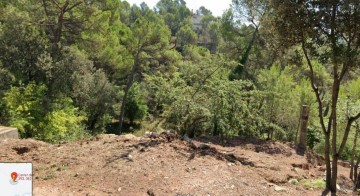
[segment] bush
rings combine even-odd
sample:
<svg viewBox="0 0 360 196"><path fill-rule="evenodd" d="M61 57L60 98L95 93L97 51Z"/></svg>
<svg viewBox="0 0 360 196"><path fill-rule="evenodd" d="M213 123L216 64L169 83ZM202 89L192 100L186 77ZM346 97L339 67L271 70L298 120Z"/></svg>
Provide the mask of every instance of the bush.
<svg viewBox="0 0 360 196"><path fill-rule="evenodd" d="M325 188L326 184L326 182L322 179L317 179L312 181L308 179L301 179L299 183L306 188L323 189Z"/></svg>
<svg viewBox="0 0 360 196"><path fill-rule="evenodd" d="M86 136L86 132L84 130L83 122L87 118L78 112L78 108L74 107L71 98L66 98L58 99L51 103L46 99L46 96L48 91L46 85L31 83L26 86L13 87L5 93L4 101L6 105L6 109L10 116L10 125L18 128L21 137L32 137L50 142L58 142L64 140L74 140Z"/></svg>
<svg viewBox="0 0 360 196"><path fill-rule="evenodd" d="M85 115L78 114L78 109L73 106L71 98L65 98L57 101L56 105L52 112L48 113L45 118L44 122L41 127L43 131L37 136L40 139L51 142L68 141L80 139L84 138L87 134L85 131L85 127L82 122L86 119Z"/></svg>
<svg viewBox="0 0 360 196"><path fill-rule="evenodd" d="M322 142L323 136L322 132L317 129L314 127L309 127L307 130L307 146L309 146L309 148L313 150L316 144L318 144L321 140Z"/></svg>
<svg viewBox="0 0 360 196"><path fill-rule="evenodd" d="M47 88L44 84L36 85L35 83L31 83L26 86L13 87L5 93L4 101L10 118L9 124L14 127L18 128L21 137L33 137L40 133L39 127L42 122L45 115L45 96L47 92Z"/></svg>
<svg viewBox="0 0 360 196"><path fill-rule="evenodd" d="M129 91L127 98L125 112L125 116L129 119L131 126L134 122L134 120L142 120L147 114L148 108L145 101L143 92L141 91L140 86L138 83L134 83Z"/></svg>

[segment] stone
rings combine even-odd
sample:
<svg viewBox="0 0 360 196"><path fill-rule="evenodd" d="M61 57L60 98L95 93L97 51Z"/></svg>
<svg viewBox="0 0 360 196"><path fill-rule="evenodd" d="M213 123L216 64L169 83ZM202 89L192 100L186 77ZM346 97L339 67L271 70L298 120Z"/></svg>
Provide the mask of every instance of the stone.
<svg viewBox="0 0 360 196"><path fill-rule="evenodd" d="M337 190L341 190L340 185L338 184L336 184L336 188Z"/></svg>
<svg viewBox="0 0 360 196"><path fill-rule="evenodd" d="M147 192L148 196L155 196L155 195L152 189L149 189Z"/></svg>
<svg viewBox="0 0 360 196"><path fill-rule="evenodd" d="M17 128L10 127L6 127L0 126L0 140L3 139L19 139L18 130Z"/></svg>
<svg viewBox="0 0 360 196"><path fill-rule="evenodd" d="M130 140L138 138L134 135L132 134L131 134L127 134L123 135L124 138Z"/></svg>
<svg viewBox="0 0 360 196"><path fill-rule="evenodd" d="M275 186L274 189L275 191L280 192L286 191L287 189L283 187L277 186Z"/></svg>

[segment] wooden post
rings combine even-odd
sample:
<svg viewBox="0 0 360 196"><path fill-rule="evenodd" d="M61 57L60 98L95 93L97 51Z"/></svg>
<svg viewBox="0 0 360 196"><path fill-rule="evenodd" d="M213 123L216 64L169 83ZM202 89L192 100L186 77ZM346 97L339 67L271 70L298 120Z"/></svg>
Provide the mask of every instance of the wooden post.
<svg viewBox="0 0 360 196"><path fill-rule="evenodd" d="M303 104L300 119L300 133L299 140L297 146L297 154L301 155L305 155L304 154L306 150L307 142L307 126L309 115L309 106Z"/></svg>

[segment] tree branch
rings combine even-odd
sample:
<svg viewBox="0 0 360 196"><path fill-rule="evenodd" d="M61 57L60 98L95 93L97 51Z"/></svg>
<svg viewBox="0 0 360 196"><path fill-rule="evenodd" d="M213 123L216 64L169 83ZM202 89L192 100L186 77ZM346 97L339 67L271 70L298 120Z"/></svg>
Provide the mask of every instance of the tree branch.
<svg viewBox="0 0 360 196"><path fill-rule="evenodd" d="M51 1L55 3L54 4L58 7L56 8L62 9L62 8L57 1L58 0L53 0Z"/></svg>
<svg viewBox="0 0 360 196"><path fill-rule="evenodd" d="M318 103L318 111L320 119L320 123L324 134L327 134L329 130L327 129L326 128L324 123L322 107L323 107L323 104L321 99L320 94L317 87L315 86L315 82L313 66L310 59L306 49L305 46L305 41L303 37L302 40L302 45L301 43L302 49L304 54L308 65L310 69L310 78L311 86L316 96L316 99Z"/></svg>
<svg viewBox="0 0 360 196"><path fill-rule="evenodd" d="M337 153L340 154L342 153L345 147L348 136L353 122L360 118L360 112L356 115L348 118L348 119L344 134L342 141L342 142Z"/></svg>
<svg viewBox="0 0 360 196"><path fill-rule="evenodd" d="M66 9L65 8L65 12L69 11L81 4L84 2L82 1L80 1L76 3L70 7Z"/></svg>

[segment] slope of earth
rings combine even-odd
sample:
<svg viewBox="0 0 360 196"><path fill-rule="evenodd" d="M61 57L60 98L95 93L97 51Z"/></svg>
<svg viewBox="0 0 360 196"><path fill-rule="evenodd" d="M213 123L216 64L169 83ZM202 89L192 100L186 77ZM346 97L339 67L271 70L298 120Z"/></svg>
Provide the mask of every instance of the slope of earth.
<svg viewBox="0 0 360 196"><path fill-rule="evenodd" d="M219 195L223 196L232 195L321 195L322 189L306 188L299 184L294 185L289 183L289 179L306 179L310 181L324 178L324 166L319 166L309 157L296 155L295 151L287 145L276 142L264 142L233 139L228 141L226 146L216 144L216 140L199 139L190 141L184 141L171 131L158 135L152 134L138 138L132 135L101 135L82 141L54 145L30 139L20 140L9 139L0 142L0 161L5 162L32 162L34 169L34 195L62 195L110 195L139 196L154 195L158 196L167 195ZM351 195L351 181L347 178L349 169L339 166L339 182L340 188L339 195Z"/></svg>

